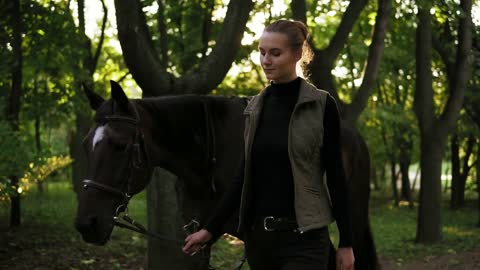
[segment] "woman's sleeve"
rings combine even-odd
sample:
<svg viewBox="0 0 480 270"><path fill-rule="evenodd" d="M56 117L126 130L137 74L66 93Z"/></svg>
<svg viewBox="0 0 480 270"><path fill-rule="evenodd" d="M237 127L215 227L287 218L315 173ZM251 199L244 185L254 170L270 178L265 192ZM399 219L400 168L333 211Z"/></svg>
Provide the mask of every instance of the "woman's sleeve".
<svg viewBox="0 0 480 270"><path fill-rule="evenodd" d="M239 208L242 189L244 178L244 174L245 160L243 157L242 160L235 176L224 194L217 205L213 214L207 222L204 228L213 235L212 239L216 239L223 233L222 229L225 224L232 215Z"/></svg>
<svg viewBox="0 0 480 270"><path fill-rule="evenodd" d="M332 204L333 214L336 221L340 236L339 247L348 247L352 246L352 232L351 209L351 197L350 190L347 184L342 160L340 118L337 106L335 100L329 94L326 101L324 117L324 140L322 152L322 158L325 165L327 177L327 184Z"/></svg>

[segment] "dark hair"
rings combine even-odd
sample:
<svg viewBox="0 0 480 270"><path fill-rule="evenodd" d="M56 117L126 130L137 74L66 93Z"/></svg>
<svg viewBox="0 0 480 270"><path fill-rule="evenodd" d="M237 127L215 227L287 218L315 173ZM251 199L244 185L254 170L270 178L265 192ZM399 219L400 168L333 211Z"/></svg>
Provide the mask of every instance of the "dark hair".
<svg viewBox="0 0 480 270"><path fill-rule="evenodd" d="M310 34L306 26L303 22L299 21L291 20L286 20L282 19L274 22L267 26L264 30L266 32L273 32L282 33L287 35L290 45L294 51L295 50L302 49L301 66L303 70L312 60L314 55L312 50L308 42L310 38Z"/></svg>

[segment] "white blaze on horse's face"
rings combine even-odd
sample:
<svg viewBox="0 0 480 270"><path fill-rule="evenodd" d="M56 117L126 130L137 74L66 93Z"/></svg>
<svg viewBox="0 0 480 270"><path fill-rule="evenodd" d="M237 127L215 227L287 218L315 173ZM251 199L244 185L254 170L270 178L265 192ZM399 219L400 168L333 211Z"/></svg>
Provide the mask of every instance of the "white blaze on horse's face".
<svg viewBox="0 0 480 270"><path fill-rule="evenodd" d="M93 138L92 149L92 153L94 150L94 148L96 144L102 140L105 136L105 126L99 126L95 131L95 133Z"/></svg>

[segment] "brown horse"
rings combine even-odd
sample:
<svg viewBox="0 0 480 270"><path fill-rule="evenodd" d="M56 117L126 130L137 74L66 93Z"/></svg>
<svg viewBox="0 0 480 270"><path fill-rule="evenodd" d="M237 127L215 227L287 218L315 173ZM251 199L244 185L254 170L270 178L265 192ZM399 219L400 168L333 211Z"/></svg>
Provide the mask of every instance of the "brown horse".
<svg viewBox="0 0 480 270"><path fill-rule="evenodd" d="M95 125L86 136L83 143L88 156L89 170L87 179L83 181L84 189L80 192L75 226L86 242L103 245L108 241L119 214L126 209L128 202L131 197L145 188L150 179L153 167L158 166L165 168L183 180L187 197L203 198L211 202L212 195L217 202L229 184L239 164L243 147L243 110L248 102L248 98L203 96L195 95L173 96L129 100L119 85L111 80L111 99L106 100L85 88L91 107L96 111ZM344 153L344 163L352 192L354 229L353 235L355 258L355 269L378 269L378 264L368 219L369 185L369 159L368 150L360 135L342 127L342 149ZM241 238L235 231L233 218L224 228L226 232ZM204 209L199 222L209 217ZM330 266L334 270L334 253L332 253Z"/></svg>

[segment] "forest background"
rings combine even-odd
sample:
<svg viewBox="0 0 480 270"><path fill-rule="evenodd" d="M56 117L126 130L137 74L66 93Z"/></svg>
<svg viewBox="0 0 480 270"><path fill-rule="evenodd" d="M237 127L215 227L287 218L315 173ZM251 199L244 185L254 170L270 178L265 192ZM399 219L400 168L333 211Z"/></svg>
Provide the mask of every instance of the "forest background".
<svg viewBox="0 0 480 270"><path fill-rule="evenodd" d="M479 1L464 0L422 1L377 0L347 1L277 0L243 1L197 0L191 1L145 0L118 1L108 0L0 0L0 177L0 268L31 269L71 268L80 269L142 268L150 265L146 240L129 232L115 230L110 245L100 248L84 244L73 228L77 191L87 164L80 143L92 123L92 113L82 92L81 83L85 82L103 96L109 98L109 80L117 80L132 98L188 93L245 96L257 94L268 83L260 67L257 42L265 24L280 18L304 20L312 34L312 44L316 55L307 76L317 86L330 92L338 101L345 123L359 130L368 145L371 161L371 222L377 250L385 267L411 269L441 269L473 269L480 267L480 16ZM226 236L213 254L213 264L220 269L229 269L240 256L241 243ZM135 197L132 207L142 221L147 222L146 193ZM136 38L129 36L131 26L140 29ZM141 74L154 74L155 80L148 80ZM142 50L135 50L133 43L141 45ZM58 257L58 248L65 252Z"/></svg>

